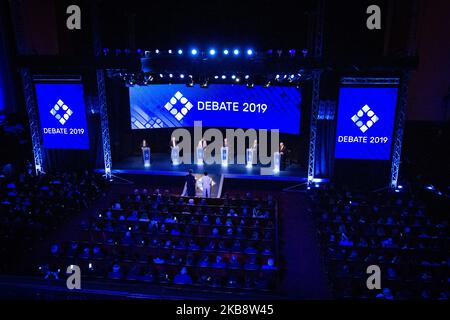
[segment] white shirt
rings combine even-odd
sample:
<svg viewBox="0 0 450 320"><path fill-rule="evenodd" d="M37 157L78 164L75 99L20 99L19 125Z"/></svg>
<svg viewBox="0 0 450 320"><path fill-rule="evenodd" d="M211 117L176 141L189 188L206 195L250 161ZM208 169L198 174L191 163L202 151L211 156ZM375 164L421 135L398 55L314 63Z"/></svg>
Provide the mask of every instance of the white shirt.
<svg viewBox="0 0 450 320"><path fill-rule="evenodd" d="M201 179L201 184L203 189L208 188L211 186L212 180L209 176L203 176Z"/></svg>

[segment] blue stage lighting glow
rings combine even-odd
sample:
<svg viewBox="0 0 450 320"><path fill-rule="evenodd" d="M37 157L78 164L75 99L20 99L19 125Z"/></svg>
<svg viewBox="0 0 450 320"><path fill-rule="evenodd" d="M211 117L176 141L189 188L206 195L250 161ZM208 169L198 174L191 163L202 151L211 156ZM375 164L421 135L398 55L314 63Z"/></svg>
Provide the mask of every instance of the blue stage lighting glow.
<svg viewBox="0 0 450 320"><path fill-rule="evenodd" d="M239 50L238 49L234 49L233 52L234 55L239 55Z"/></svg>
<svg viewBox="0 0 450 320"><path fill-rule="evenodd" d="M209 52L210 55L213 56L216 54L216 50L214 49L210 49Z"/></svg>
<svg viewBox="0 0 450 320"><path fill-rule="evenodd" d="M178 52L179 55L182 55L183 54L183 50L181 49L179 49Z"/></svg>
<svg viewBox="0 0 450 320"><path fill-rule="evenodd" d="M197 55L198 54L198 50L196 49L192 49L191 52L192 55Z"/></svg>
<svg viewBox="0 0 450 320"><path fill-rule="evenodd" d="M229 53L229 51L230 50L227 49L223 50L223 54L226 55L230 54Z"/></svg>
<svg viewBox="0 0 450 320"><path fill-rule="evenodd" d="M247 51L247 55L251 56L252 54L253 56L253 50L252 49L248 49Z"/></svg>

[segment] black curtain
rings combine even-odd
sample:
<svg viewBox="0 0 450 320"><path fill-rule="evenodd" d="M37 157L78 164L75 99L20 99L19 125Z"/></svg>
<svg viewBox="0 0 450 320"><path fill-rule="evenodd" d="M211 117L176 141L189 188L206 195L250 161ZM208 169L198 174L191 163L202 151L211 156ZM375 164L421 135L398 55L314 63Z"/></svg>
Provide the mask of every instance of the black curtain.
<svg viewBox="0 0 450 320"><path fill-rule="evenodd" d="M315 177L320 178L327 178L332 177L333 173L333 169L335 133L335 121L329 120L319 120L317 123L316 150L315 165Z"/></svg>

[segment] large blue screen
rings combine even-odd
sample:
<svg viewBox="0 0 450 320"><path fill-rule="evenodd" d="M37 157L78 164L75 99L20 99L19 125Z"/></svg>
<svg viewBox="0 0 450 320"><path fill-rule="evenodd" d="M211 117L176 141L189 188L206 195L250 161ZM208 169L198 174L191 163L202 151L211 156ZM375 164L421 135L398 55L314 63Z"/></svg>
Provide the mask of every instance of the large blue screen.
<svg viewBox="0 0 450 320"><path fill-rule="evenodd" d="M84 101L83 88L83 84L72 84L36 83L35 87L40 119L44 147L58 149L89 149L89 142Z"/></svg>
<svg viewBox="0 0 450 320"><path fill-rule="evenodd" d="M194 125L194 121L202 121L202 126L209 127L243 128L266 129L277 129L285 133L298 134L300 125L300 109L301 95L298 89L291 87L273 87L265 88L261 86L250 88L240 85L211 85L207 88L193 87L188 87L184 85L166 85L136 86L130 88L131 129L142 129L172 127L190 127Z"/></svg>
<svg viewBox="0 0 450 320"><path fill-rule="evenodd" d="M348 87L342 87L340 90L335 151L335 158L356 159L389 160L391 155L392 135L393 131L397 98L397 88L379 87L362 88Z"/></svg>

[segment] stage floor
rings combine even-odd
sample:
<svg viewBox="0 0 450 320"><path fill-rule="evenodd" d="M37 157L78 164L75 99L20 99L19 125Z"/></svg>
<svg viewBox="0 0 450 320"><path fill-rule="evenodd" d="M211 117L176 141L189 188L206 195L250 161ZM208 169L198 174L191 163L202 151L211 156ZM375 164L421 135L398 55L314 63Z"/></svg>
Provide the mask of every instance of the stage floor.
<svg viewBox="0 0 450 320"><path fill-rule="evenodd" d="M143 165L142 157L138 156L129 157L121 161L113 162L113 167L112 174L164 175L169 176L182 176L186 175L188 170L192 169L194 173L201 174L205 171L212 175L221 175L225 178L242 179L276 180L295 181L303 182L307 180L307 169L303 168L296 164L291 164L284 170L272 175L260 175L260 165L255 165L251 168L248 168L244 165L231 164L226 167L219 165L209 165L205 164L201 166L194 164L189 165L183 164L176 166L172 166L170 159L170 155L162 154L152 154L152 159L151 166L147 168ZM95 171L104 173L104 169L102 168Z"/></svg>

